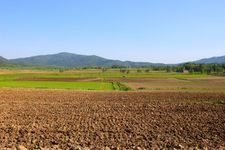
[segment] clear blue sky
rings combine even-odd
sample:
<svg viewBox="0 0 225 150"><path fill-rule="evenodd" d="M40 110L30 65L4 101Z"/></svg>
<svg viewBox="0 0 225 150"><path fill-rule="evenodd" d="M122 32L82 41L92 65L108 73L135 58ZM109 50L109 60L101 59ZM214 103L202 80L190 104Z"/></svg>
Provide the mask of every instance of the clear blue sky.
<svg viewBox="0 0 225 150"><path fill-rule="evenodd" d="M225 55L225 0L0 0L0 55L9 58L23 57L42 54L51 54L61 52L67 52L92 55L93 54L108 58L125 60L172 63L182 62L207 57Z"/></svg>

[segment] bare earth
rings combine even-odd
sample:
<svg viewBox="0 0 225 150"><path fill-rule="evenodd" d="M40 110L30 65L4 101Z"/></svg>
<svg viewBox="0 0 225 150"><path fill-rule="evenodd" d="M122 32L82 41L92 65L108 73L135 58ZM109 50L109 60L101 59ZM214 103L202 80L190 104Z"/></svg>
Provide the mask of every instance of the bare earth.
<svg viewBox="0 0 225 150"><path fill-rule="evenodd" d="M182 91L201 92L225 92L225 78L223 77L213 77L209 78L189 78L185 79L167 78L161 78L157 79L149 78L126 78L110 79L113 81L117 81L123 83L128 86L132 88L133 90L137 90L154 91L152 90L159 91Z"/></svg>
<svg viewBox="0 0 225 150"><path fill-rule="evenodd" d="M225 93L205 93L171 92L105 92L87 91L53 90L11 89L0 89L0 149L7 148L11 148L17 145L22 145L28 149L39 149L43 148L62 149L79 149L83 148L90 149L141 149L168 148L181 149L194 148L225 149Z"/></svg>

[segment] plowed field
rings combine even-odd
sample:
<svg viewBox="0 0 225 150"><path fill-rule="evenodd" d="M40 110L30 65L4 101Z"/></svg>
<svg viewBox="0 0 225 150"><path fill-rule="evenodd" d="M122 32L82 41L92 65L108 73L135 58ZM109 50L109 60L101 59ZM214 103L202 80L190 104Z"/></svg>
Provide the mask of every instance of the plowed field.
<svg viewBox="0 0 225 150"><path fill-rule="evenodd" d="M7 148L11 148L17 145L22 145L28 149L39 149L43 148L64 149L79 149L83 148L90 149L100 149L104 148L113 149L142 149L165 148L174 148L178 149L197 148L221 149L225 148L225 93L202 93L168 92L110 92L51 90L11 89L0 89L0 149Z"/></svg>

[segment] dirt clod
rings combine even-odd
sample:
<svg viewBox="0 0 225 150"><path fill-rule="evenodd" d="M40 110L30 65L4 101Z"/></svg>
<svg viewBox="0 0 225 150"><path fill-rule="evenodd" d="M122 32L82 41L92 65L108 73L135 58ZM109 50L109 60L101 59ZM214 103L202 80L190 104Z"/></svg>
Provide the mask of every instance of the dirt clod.
<svg viewBox="0 0 225 150"><path fill-rule="evenodd" d="M16 148L18 150L27 150L27 148L26 148L22 145L17 145Z"/></svg>
<svg viewBox="0 0 225 150"><path fill-rule="evenodd" d="M225 101L225 93L201 93L179 92L107 92L60 90L2 89L0 91L0 149L12 149L12 146L20 143L20 150L26 149L61 150L67 149L84 150L95 149L99 150L104 149L110 150L131 149L143 150L148 149L202 149L206 148L211 149L220 149L225 147L225 106L217 101Z"/></svg>

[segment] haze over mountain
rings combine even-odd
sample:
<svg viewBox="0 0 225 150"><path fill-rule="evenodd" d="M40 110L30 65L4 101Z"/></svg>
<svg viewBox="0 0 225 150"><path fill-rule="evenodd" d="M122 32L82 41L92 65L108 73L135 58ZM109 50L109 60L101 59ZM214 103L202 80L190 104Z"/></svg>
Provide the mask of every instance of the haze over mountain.
<svg viewBox="0 0 225 150"><path fill-rule="evenodd" d="M225 63L225 56L219 56L221 57L216 57L206 58L199 60L193 62L196 63L200 63L207 64L211 64L215 63L220 64Z"/></svg>
<svg viewBox="0 0 225 150"><path fill-rule="evenodd" d="M63 52L62 53L47 55L43 55L28 57L24 58L10 59L9 60L5 58L0 56L0 60L1 64L10 64L18 66L34 66L51 67L49 66L56 67L80 67L91 66L106 67L110 67L114 65L130 67L154 66L158 66L171 65L171 64L156 63L144 62L140 62L124 61L108 59L93 55L81 55ZM195 61L191 61L189 62L198 63L208 64L215 63L219 63L217 64L225 63L225 56L220 56L222 57L215 57L207 58Z"/></svg>
<svg viewBox="0 0 225 150"><path fill-rule="evenodd" d="M8 60L7 59L1 56L0 57L0 62L4 62Z"/></svg>

